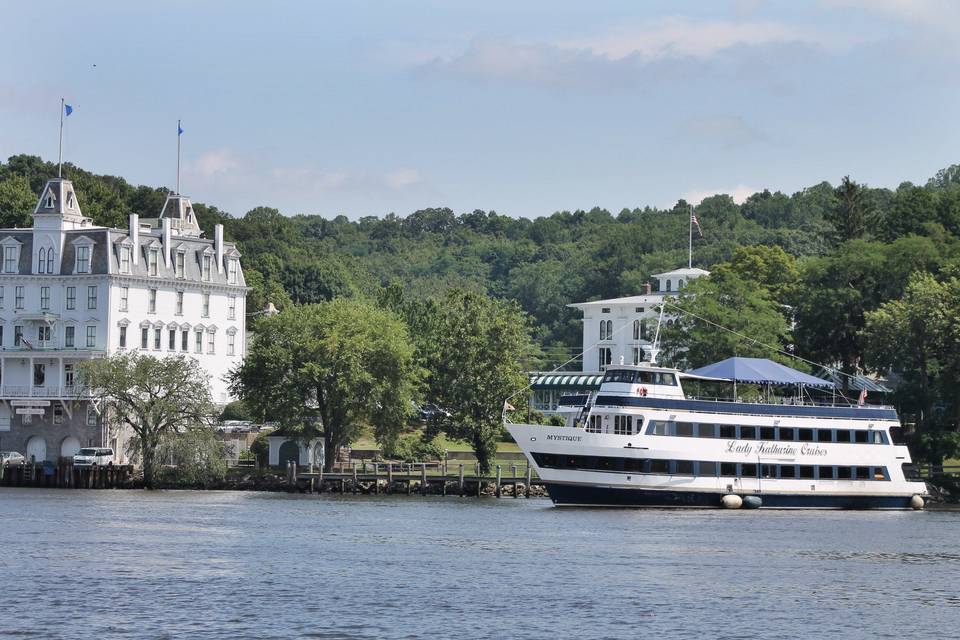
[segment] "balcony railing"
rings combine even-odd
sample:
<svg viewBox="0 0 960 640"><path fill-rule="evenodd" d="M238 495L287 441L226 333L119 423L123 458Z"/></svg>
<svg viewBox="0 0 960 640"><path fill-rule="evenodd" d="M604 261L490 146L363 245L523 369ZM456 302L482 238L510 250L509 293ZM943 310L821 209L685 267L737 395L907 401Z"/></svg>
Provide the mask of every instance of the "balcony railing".
<svg viewBox="0 0 960 640"><path fill-rule="evenodd" d="M2 351L7 352L27 353L34 352L42 352L59 351L75 353L84 352L102 352L103 349L93 347L77 346L62 346L56 341L42 341L30 340L29 345L22 341L17 345L2 347Z"/></svg>
<svg viewBox="0 0 960 640"><path fill-rule="evenodd" d="M79 385L3 385L0 388L0 395L5 398L56 398L69 399L89 397L90 393L87 387Z"/></svg>

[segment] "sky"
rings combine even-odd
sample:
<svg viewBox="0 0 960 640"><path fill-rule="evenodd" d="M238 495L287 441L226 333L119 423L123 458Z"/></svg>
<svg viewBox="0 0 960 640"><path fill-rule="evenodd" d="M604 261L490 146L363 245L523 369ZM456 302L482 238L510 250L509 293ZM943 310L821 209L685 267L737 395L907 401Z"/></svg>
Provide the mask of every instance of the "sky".
<svg viewBox="0 0 960 640"><path fill-rule="evenodd" d="M873 186L894 188L904 180L923 183L939 169L960 162L960 3L947 0L675 1L453 1L248 2L242 1L76 2L0 0L0 158L26 152L56 161L61 96L74 107L64 135L64 159L91 171L122 176L135 184L173 187L176 179L176 120L182 119L182 192L238 216L261 204L288 214L346 215L350 219L445 205L459 213L479 209L532 218L561 210L671 206L682 197L694 202L714 193L728 193L738 200L764 188L789 192L847 175Z"/></svg>

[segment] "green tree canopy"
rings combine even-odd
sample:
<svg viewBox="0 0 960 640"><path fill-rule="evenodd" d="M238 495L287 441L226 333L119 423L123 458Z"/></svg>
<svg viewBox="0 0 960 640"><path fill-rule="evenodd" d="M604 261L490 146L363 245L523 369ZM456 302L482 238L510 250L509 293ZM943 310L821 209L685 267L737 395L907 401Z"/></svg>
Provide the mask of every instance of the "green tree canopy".
<svg viewBox="0 0 960 640"><path fill-rule="evenodd" d="M196 359L180 356L156 357L129 353L82 361L78 369L80 380L97 395L107 418L113 426L130 429L136 436L143 468L145 486L152 489L155 485L156 452L167 436L183 433L196 428L207 428L215 410L211 400L208 377Z"/></svg>
<svg viewBox="0 0 960 640"><path fill-rule="evenodd" d="M274 317L265 317L258 323L256 336L242 365L231 374L231 389L260 418L279 422L286 432L308 440L322 433L325 445L327 470L332 469L338 449L358 438L365 424L372 424L378 441L386 446L397 436L411 410L420 373L414 364L413 351L405 325L396 314L361 300L338 299L320 304L290 307Z"/></svg>

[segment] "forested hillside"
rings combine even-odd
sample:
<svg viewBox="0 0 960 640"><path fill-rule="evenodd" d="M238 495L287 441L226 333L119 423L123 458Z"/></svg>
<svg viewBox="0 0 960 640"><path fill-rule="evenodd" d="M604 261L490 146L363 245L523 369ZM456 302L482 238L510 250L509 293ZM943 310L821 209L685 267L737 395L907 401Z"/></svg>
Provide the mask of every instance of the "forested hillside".
<svg viewBox="0 0 960 640"><path fill-rule="evenodd" d="M695 208L705 236L695 240L694 265L717 270L715 277L697 286L714 307L699 310L749 335L756 330L772 342L813 360L834 364L848 372L898 373L904 380L898 400L906 414L955 430L960 418L960 326L952 320L960 315L960 167L954 164L920 186L905 182L895 190L868 187L844 177L836 187L825 182L792 194L760 192L739 206L727 195L710 196ZM280 306L361 295L374 300L384 286L397 283L411 301L458 288L516 300L531 317L535 340L545 355L529 367L550 367L580 350L579 314L565 308L567 303L639 293L651 274L685 265L689 206L682 199L671 209L563 211L533 220L482 210L457 213L447 208L424 209L402 216L327 219L304 211L288 217L265 205L239 215L220 211L214 204L193 203L205 230L222 221L228 238L239 243L251 292L249 308L255 311L268 301ZM95 175L67 164L64 174L74 181L84 213L100 224L124 227L129 213L156 217L168 190L164 187L133 186L120 177ZM22 154L0 165L0 226L28 226L37 196L56 166ZM708 334L701 335L706 344L686 351L712 356L718 351ZM939 304L934 317L925 311L931 298ZM734 344L726 347L747 354L750 345ZM763 318L775 312L783 318Z"/></svg>

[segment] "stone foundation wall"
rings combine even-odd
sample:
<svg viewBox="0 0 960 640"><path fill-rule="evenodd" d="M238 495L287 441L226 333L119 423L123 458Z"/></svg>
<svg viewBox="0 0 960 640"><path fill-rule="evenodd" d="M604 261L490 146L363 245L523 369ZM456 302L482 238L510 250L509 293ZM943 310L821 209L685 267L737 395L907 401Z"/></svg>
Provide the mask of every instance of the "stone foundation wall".
<svg viewBox="0 0 960 640"><path fill-rule="evenodd" d="M60 459L62 447L67 438L76 438L70 442L74 449L78 443L80 447L95 446L111 446L111 443L102 443L101 416L97 417L96 424L87 425L87 401L72 402L72 416L63 410L62 424L54 424L53 406L59 403L53 400L50 407L44 407L45 411L43 415L32 415L30 423L24 423L24 416L15 414L15 408L11 407L10 431L0 430L0 450L21 452L29 461L28 448L34 438L42 439L45 451L44 459L55 462Z"/></svg>

